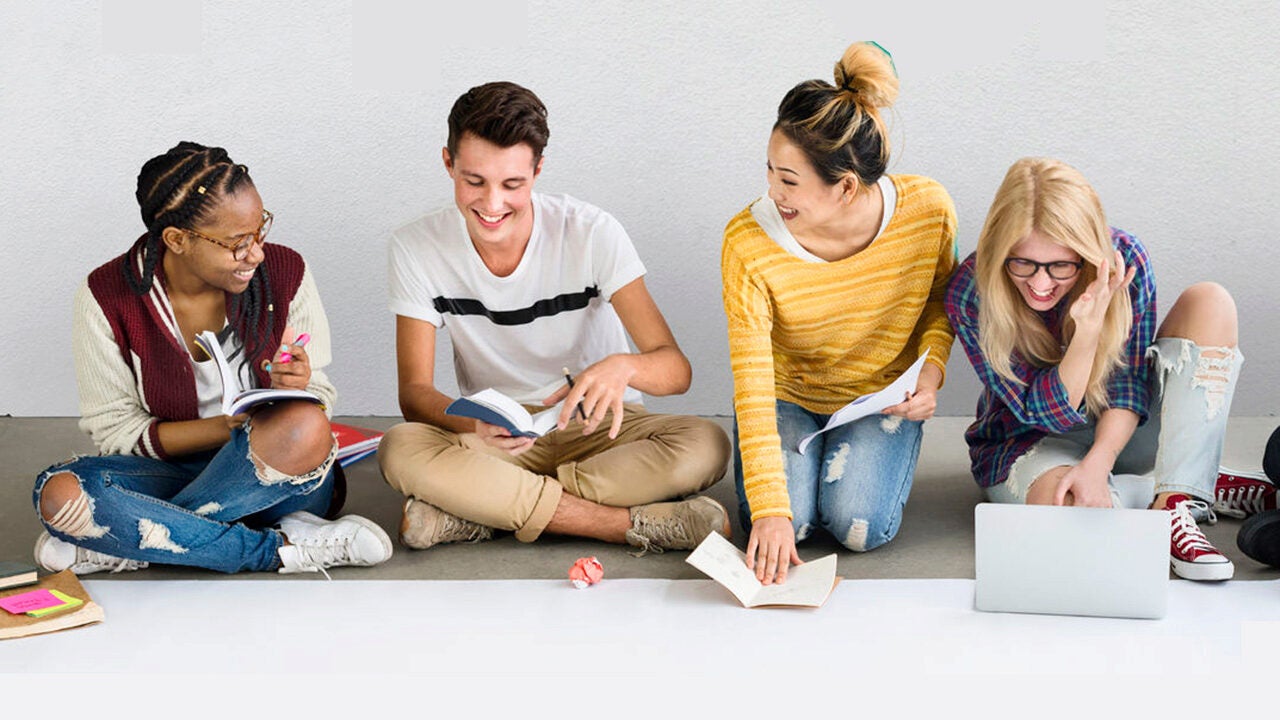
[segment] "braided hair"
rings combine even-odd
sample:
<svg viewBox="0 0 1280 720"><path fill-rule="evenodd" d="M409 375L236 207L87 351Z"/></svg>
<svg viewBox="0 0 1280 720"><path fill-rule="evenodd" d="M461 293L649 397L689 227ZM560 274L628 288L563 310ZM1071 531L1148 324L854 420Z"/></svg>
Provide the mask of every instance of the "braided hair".
<svg viewBox="0 0 1280 720"><path fill-rule="evenodd" d="M156 266L164 252L162 235L165 228L193 229L195 225L208 218L221 199L253 184L246 166L234 163L223 148L205 146L184 140L165 153L147 160L138 175L136 197L147 232L135 244L122 268L129 287L139 295L149 292L154 282ZM246 291L228 298L228 322L245 345L242 366L263 354L272 343L273 313L270 282L265 264L257 269Z"/></svg>

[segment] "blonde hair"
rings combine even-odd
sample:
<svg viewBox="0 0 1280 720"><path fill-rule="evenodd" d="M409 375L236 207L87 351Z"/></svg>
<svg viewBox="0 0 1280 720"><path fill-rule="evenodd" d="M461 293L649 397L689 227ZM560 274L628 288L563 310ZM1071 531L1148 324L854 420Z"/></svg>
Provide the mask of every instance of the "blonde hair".
<svg viewBox="0 0 1280 720"><path fill-rule="evenodd" d="M781 131L806 154L821 178L829 184L835 184L851 172L862 185L871 185L883 175L889 159L888 131L880 110L891 106L898 96L899 82L892 59L888 52L874 42L858 42L849 46L834 67L834 84L819 80L804 81L791 89L780 103L774 128Z"/></svg>
<svg viewBox="0 0 1280 720"><path fill-rule="evenodd" d="M1113 263L1115 252L1102 206L1093 188L1078 170L1058 160L1043 158L1023 158L1011 165L994 198L978 240L975 264L975 279L979 299L979 344L990 367L1002 378L1020 384L1010 367L1014 351L1031 364L1043 367L1057 365L1076 328L1068 312L1064 317L1061 342L1050 333L1039 316L1027 305L1003 267L1013 248L1035 230L1076 253L1086 262L1065 301L1070 306L1097 276L1098 265L1105 260ZM1085 395L1087 410L1095 417L1108 407L1106 384L1112 372L1123 364L1123 351L1133 323L1129 293L1115 292L1107 308Z"/></svg>

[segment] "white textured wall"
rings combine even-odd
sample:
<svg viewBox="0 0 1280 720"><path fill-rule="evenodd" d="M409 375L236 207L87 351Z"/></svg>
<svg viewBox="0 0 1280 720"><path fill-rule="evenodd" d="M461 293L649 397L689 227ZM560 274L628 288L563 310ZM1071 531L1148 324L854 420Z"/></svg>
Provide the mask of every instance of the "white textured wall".
<svg viewBox="0 0 1280 720"><path fill-rule="evenodd" d="M1142 237L1154 256L1163 308L1191 281L1216 278L1238 298L1246 363L1233 413L1271 416L1279 407L1276 253L1280 155L1280 70L1274 48L1280 3L1247 1L1225 10L1202 2L1079 3L1069 13L983 3L734 2L716 10L711 3L475 2L469 10L406 11L389 2L23 2L0 0L0 236L5 272L0 287L0 413L27 416L78 414L70 348L70 296L87 271L123 250L143 230L132 194L143 161L184 138L223 146L249 167L276 222L272 238L304 252L315 270L335 334L334 377L343 414L397 415L392 318L385 308L385 240L388 230L452 199L439 158L449 106L469 86L496 79L511 79L533 88L549 106L552 136L540 190L571 193L612 211L627 227L650 271L647 282L695 367L694 388L686 397L653 400L652 407L704 414L729 414L732 389L719 287L718 254L723 224L764 188L765 145L777 102L795 82L825 77L849 41L875 38L895 53L903 94L894 114L894 171L932 175L952 192L960 218L962 253L971 251L991 196L1010 161L1027 154L1058 156L1078 166L1096 184L1112 222ZM971 414L978 384L958 348L939 413ZM452 386L447 363L440 383Z"/></svg>

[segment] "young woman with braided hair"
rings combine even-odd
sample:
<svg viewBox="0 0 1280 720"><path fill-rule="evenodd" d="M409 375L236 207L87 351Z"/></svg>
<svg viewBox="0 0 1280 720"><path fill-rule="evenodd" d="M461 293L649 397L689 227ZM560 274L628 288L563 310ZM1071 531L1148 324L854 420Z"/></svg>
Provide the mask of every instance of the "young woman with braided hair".
<svg viewBox="0 0 1280 720"><path fill-rule="evenodd" d="M224 572L277 570L283 573L320 570L337 565L376 565L393 551L387 534L369 520L351 514L333 521L345 491L328 420L336 393L321 369L330 361L328 324L310 269L295 251L265 241L272 221L244 165L234 163L224 150L184 141L142 166L136 195L147 230L127 252L92 271L75 296L73 336L83 429L90 434L102 455L75 458L47 469L37 479L32 499L46 528L34 548L38 564L51 571L133 570L157 563L203 567ZM233 417L222 414L223 384L216 365L194 341L202 331L214 331L243 389L262 387L305 389L322 399L323 406L304 401L276 402ZM312 336L307 346L294 342L295 328Z"/></svg>

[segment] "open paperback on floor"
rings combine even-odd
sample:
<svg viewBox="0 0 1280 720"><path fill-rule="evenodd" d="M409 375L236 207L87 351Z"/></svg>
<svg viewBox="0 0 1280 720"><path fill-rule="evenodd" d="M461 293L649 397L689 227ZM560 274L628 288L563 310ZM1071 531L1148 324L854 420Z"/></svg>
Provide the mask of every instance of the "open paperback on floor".
<svg viewBox="0 0 1280 720"><path fill-rule="evenodd" d="M240 414L259 404L285 400L303 400L323 404L321 399L311 392L304 390L277 388L253 388L238 392L239 382L224 353L216 334L206 330L196 335L195 341L217 365L222 382L223 390L222 412L226 415L235 415Z"/></svg>
<svg viewBox="0 0 1280 720"><path fill-rule="evenodd" d="M825 427L804 437L798 442L797 451L803 455L811 441L820 434L870 415L880 413L885 409L903 402L909 393L916 389L920 373L929 354L927 349L918 359L891 384L880 391L860 396L832 414Z"/></svg>
<svg viewBox="0 0 1280 720"><path fill-rule="evenodd" d="M836 575L836 554L831 554L790 568L783 584L763 585L746 565L746 555L717 532L712 532L685 560L729 590L744 607L821 607L841 578Z"/></svg>

